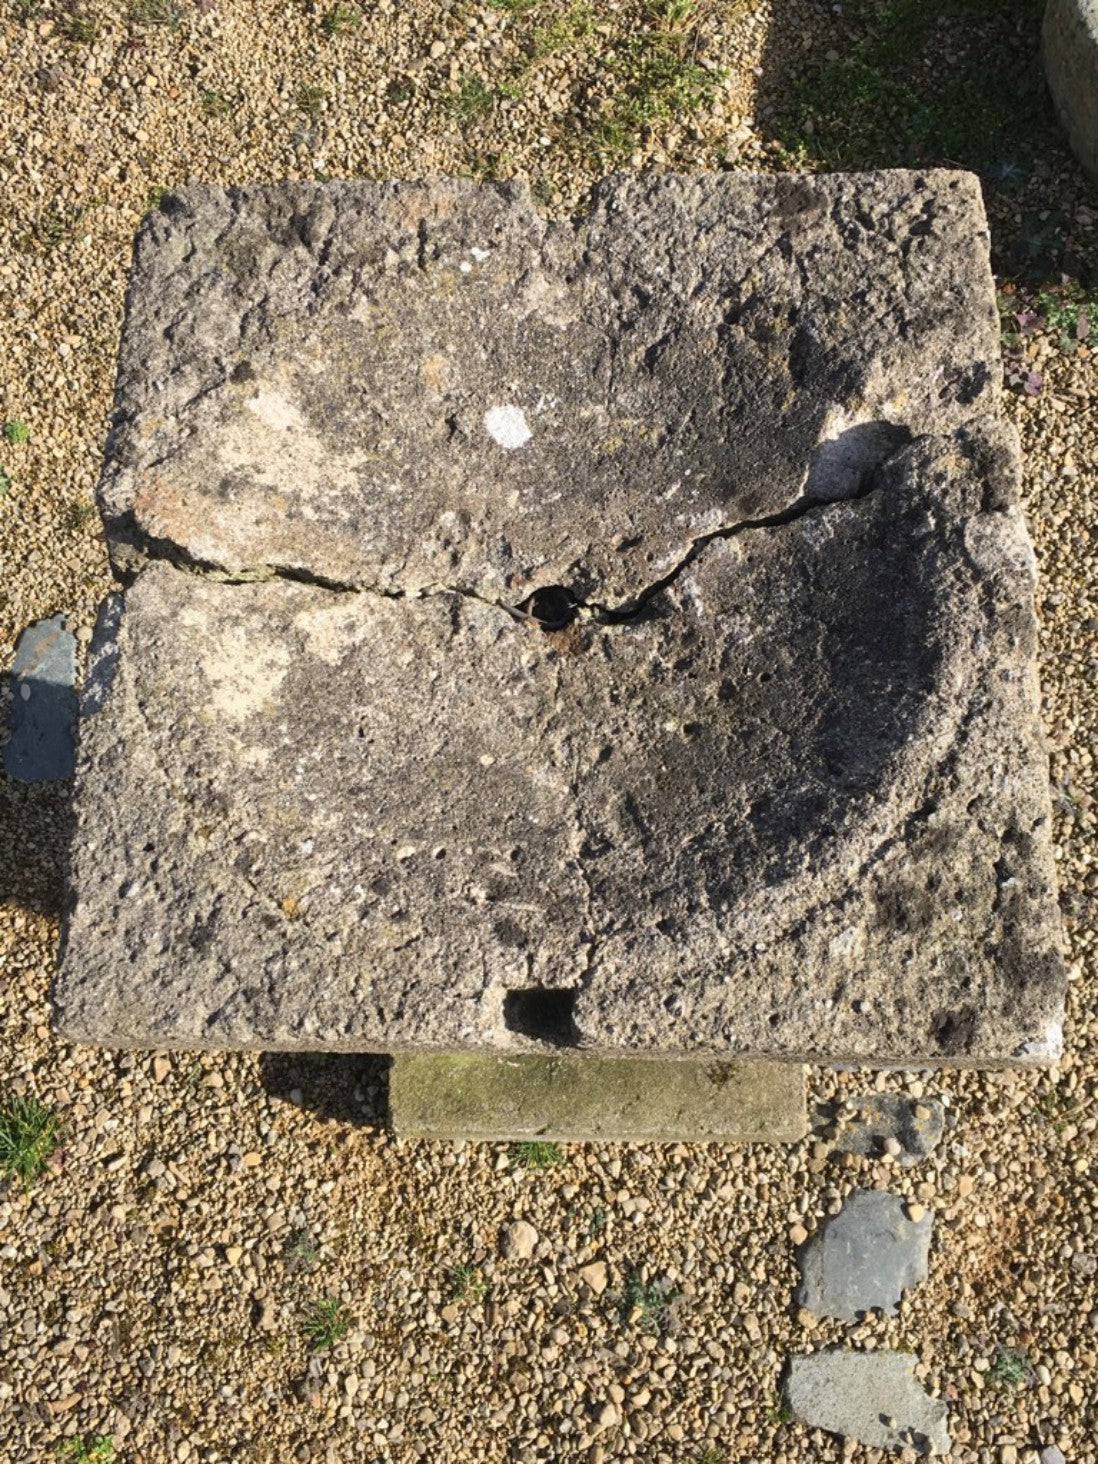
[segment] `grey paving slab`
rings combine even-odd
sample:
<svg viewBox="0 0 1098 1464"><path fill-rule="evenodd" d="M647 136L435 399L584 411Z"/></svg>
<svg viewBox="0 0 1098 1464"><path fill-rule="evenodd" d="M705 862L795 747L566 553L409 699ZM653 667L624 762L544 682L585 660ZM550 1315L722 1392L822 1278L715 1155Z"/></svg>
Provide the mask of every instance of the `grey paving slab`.
<svg viewBox="0 0 1098 1464"><path fill-rule="evenodd" d="M856 1191L846 1199L839 1213L825 1221L819 1232L803 1247L799 1260L802 1277L798 1302L819 1317L850 1320L875 1309L893 1315L903 1292L926 1278L933 1216L929 1211L915 1222L908 1217L903 1199L884 1191Z"/></svg>
<svg viewBox="0 0 1098 1464"><path fill-rule="evenodd" d="M895 1450L913 1449L917 1455L934 1455L949 1452L948 1409L942 1400L930 1397L914 1375L915 1356L880 1349L865 1353L839 1347L792 1357L787 1384L787 1396L794 1415L803 1422L875 1448Z"/></svg>

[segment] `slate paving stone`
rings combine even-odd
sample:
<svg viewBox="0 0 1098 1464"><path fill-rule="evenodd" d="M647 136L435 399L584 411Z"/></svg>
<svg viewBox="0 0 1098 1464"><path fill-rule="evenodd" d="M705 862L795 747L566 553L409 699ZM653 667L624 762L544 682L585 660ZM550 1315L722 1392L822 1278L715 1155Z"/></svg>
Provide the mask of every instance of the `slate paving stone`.
<svg viewBox="0 0 1098 1464"><path fill-rule="evenodd" d="M25 782L64 780L73 777L75 758L74 731L78 706L74 689L76 677L76 639L65 627L66 615L59 614L30 625L20 637L15 654L10 736L4 750L4 765L7 776Z"/></svg>
<svg viewBox="0 0 1098 1464"><path fill-rule="evenodd" d="M869 1093L850 1099L855 1115L840 1126L835 1143L840 1152L876 1158L887 1152L886 1146L889 1140L896 1140L901 1150L894 1160L901 1168L911 1168L927 1157L940 1141L944 1130L945 1110L941 1103L932 1099L914 1099L906 1095Z"/></svg>
<svg viewBox="0 0 1098 1464"><path fill-rule="evenodd" d="M947 1429L948 1413L944 1401L929 1396L914 1375L915 1356L880 1350L863 1353L842 1347L792 1357L786 1389L788 1402L795 1416L810 1427L820 1428L874 1448L896 1450L914 1449L917 1454L932 1455L947 1453L952 1445Z"/></svg>
<svg viewBox="0 0 1098 1464"><path fill-rule="evenodd" d="M887 1192L858 1190L847 1199L838 1215L830 1219L803 1249L800 1259L802 1282L798 1292L798 1303L817 1316L848 1320L875 1309L894 1314L903 1291L925 1279L933 1216L927 1212L916 1222L907 1217L903 1200Z"/></svg>

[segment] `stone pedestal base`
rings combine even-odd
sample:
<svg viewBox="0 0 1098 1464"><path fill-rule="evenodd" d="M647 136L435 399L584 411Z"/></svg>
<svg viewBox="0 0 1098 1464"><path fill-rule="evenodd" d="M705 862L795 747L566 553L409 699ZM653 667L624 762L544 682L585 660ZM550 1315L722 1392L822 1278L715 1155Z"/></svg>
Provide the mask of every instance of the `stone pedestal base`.
<svg viewBox="0 0 1098 1464"><path fill-rule="evenodd" d="M508 1057L400 1055L394 1058L390 1076L390 1123L397 1136L442 1139L749 1143L797 1142L806 1132L804 1068L795 1064L742 1061L690 1061L527 1056Z"/></svg>

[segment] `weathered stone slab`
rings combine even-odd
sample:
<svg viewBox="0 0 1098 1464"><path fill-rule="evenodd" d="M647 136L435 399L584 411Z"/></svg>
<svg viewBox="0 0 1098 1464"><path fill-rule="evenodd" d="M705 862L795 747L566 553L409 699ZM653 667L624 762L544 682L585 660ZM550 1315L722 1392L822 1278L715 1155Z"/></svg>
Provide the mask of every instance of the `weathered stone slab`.
<svg viewBox="0 0 1098 1464"><path fill-rule="evenodd" d="M944 1454L950 1450L947 1406L942 1400L928 1396L914 1374L914 1356L879 1350L868 1352L834 1348L792 1357L786 1393L794 1415L811 1427L820 1428L875 1448L897 1450L912 1449L918 1454Z"/></svg>
<svg viewBox="0 0 1098 1464"><path fill-rule="evenodd" d="M73 777L75 756L74 734L78 703L74 689L76 675L76 641L65 625L65 615L57 615L28 626L19 638L14 660L10 736L4 748L4 765L7 776L26 782L56 781Z"/></svg>
<svg viewBox="0 0 1098 1464"><path fill-rule="evenodd" d="M834 179L627 179L608 186L576 226L544 224L520 188L461 185L346 185L187 193L145 228L138 245L103 502L117 564L146 567L99 630L82 742L70 913L56 998L61 1028L84 1039L124 1043L495 1053L577 1045L591 1053L968 1062L1046 1060L1057 1051L1063 982L1036 679L1031 550L1017 504L1017 442L998 421L997 321L977 185L963 174L886 174Z"/></svg>
<svg viewBox="0 0 1098 1464"><path fill-rule="evenodd" d="M441 1139L663 1142L797 1142L806 1132L804 1067L784 1063L598 1058L580 1056L444 1057L405 1054L394 1057L389 1076L389 1120L398 1136Z"/></svg>

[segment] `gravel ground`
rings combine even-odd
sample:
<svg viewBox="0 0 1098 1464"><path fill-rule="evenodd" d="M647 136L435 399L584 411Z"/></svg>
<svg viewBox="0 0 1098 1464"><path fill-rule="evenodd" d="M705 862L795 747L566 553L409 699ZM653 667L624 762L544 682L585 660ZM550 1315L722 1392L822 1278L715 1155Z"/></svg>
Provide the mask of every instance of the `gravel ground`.
<svg viewBox="0 0 1098 1464"><path fill-rule="evenodd" d="M348 1461L485 1460L805 1461L880 1457L788 1421L778 1391L788 1353L836 1340L913 1350L926 1386L950 1399L955 1461L1032 1464L1052 1444L1073 1464L1098 1460L1098 1109L1094 824L1095 673L1098 419L1094 356L1034 329L1019 347L1043 387L1007 399L1025 443L1028 512L1040 559L1043 677L1071 976L1065 1058L1051 1073L811 1074L813 1102L827 1106L872 1088L939 1096L948 1107L945 1139L917 1168L838 1154L820 1131L792 1150L576 1146L547 1168L526 1167L504 1146L394 1143L379 1125L385 1074L378 1061L105 1053L58 1043L49 1030L48 985L55 956L68 789L0 783L0 1097L32 1092L63 1117L63 1147L28 1195L15 1183L0 1191L0 1459ZM713 5L666 44L724 79L694 85L693 105L633 133L617 98L631 36L650 37L656 24L640 4L598 6L377 1L356 14L254 0L137 0L128 14L108 4L4 3L0 33L0 175L7 179L0 275L0 418L28 424L29 443L0 444L1 667L25 623L64 610L84 642L110 578L90 499L103 447L130 242L142 212L172 183L314 176L527 175L550 212L568 212L607 167L783 166L772 123L799 71L849 39L840 5ZM889 1187L935 1214L929 1280L906 1297L896 1318L819 1325L793 1306L796 1246L855 1186ZM1063 218L1063 260L1094 268L1098 198L1054 140L1041 146L1020 187L988 197L1000 257L1028 217ZM327 1347L306 1335L306 1321L328 1299L344 1308L349 1328ZM499 1232L520 1219L527 1232L503 1259Z"/></svg>

